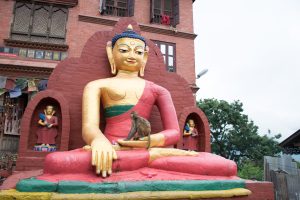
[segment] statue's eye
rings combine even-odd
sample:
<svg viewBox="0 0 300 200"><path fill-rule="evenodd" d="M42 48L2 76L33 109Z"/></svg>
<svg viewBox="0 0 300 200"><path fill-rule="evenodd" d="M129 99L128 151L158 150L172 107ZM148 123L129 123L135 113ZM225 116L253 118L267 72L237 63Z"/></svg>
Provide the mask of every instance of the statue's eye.
<svg viewBox="0 0 300 200"><path fill-rule="evenodd" d="M139 55L142 55L144 53L141 51L137 51L135 52Z"/></svg>
<svg viewBox="0 0 300 200"><path fill-rule="evenodd" d="M123 49L119 49L119 52L124 53L125 53L129 50Z"/></svg>

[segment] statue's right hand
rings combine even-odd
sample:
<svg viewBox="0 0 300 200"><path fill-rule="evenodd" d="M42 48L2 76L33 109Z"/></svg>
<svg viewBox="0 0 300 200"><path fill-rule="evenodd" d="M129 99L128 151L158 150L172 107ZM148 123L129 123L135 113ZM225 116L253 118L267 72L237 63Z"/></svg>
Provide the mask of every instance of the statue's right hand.
<svg viewBox="0 0 300 200"><path fill-rule="evenodd" d="M117 159L117 156L116 152L110 142L105 138L96 138L91 142L92 156L92 165L96 167L96 173L102 175L102 177L106 177L108 173L108 175L112 174L112 164L113 160Z"/></svg>

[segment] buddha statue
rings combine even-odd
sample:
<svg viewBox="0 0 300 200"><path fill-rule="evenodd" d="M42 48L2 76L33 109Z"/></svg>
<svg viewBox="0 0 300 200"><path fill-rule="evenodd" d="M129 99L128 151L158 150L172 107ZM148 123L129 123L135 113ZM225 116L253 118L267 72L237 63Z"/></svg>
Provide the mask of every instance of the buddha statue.
<svg viewBox="0 0 300 200"><path fill-rule="evenodd" d="M222 177L222 179L231 179L236 176L237 172L236 164L232 161L210 153L189 151L171 148L166 148L176 144L179 140L181 135L175 110L170 93L164 88L152 82L143 79L146 64L149 50L145 40L142 36L133 31L132 27L130 24L125 32L113 36L112 41L107 42L106 49L113 77L93 81L88 83L85 88L83 93L82 110L82 136L87 145L82 149L64 152L55 152L48 155L45 160L44 176L44 180L51 179L51 176L62 173L71 174L83 174L87 173L91 174L92 170L103 177L111 177L115 172L134 171L143 168L148 168L162 170L180 174L203 175L208 179L218 179L215 177ZM147 149L148 142L146 137L139 140L129 141L124 140L127 136L130 130L131 124L130 113L135 110L142 118L149 119L153 105L156 105L160 113L164 130L160 132L151 134L151 147ZM100 117L100 104L103 105L106 124L104 132L99 129Z"/></svg>

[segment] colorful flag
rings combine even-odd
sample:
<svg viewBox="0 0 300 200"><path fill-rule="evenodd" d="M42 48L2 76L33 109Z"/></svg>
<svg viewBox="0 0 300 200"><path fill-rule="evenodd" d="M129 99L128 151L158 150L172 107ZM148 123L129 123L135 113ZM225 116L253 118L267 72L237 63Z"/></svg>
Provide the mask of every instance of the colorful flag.
<svg viewBox="0 0 300 200"><path fill-rule="evenodd" d="M22 95L21 89L17 86L12 90L9 90L9 94L10 98L16 98Z"/></svg>
<svg viewBox="0 0 300 200"><path fill-rule="evenodd" d="M6 85L5 84L5 89L10 90L14 89L16 85L15 83L15 79L7 78Z"/></svg>
<svg viewBox="0 0 300 200"><path fill-rule="evenodd" d="M48 89L47 88L48 80L44 79L42 81L41 79L38 85L38 90L41 91Z"/></svg>
<svg viewBox="0 0 300 200"><path fill-rule="evenodd" d="M0 88L0 96L4 94L6 91L6 89L2 88Z"/></svg>
<svg viewBox="0 0 300 200"><path fill-rule="evenodd" d="M7 77L1 76L0 77L0 88L5 88L6 85Z"/></svg>
<svg viewBox="0 0 300 200"><path fill-rule="evenodd" d="M30 92L34 91L38 91L37 90L36 84L34 79L30 79L29 81L28 79L28 91L32 91Z"/></svg>
<svg viewBox="0 0 300 200"><path fill-rule="evenodd" d="M18 78L16 81L16 86L22 90L26 88L28 85L28 80L24 78Z"/></svg>

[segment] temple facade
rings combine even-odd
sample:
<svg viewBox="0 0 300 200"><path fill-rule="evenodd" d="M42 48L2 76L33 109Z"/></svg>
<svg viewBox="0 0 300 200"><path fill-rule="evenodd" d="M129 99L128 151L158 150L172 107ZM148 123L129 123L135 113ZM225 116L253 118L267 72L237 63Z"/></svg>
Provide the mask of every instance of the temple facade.
<svg viewBox="0 0 300 200"><path fill-rule="evenodd" d="M7 0L0 2L0 74L1 78L0 115L0 151L17 152L20 133L20 125L23 113L28 103L35 94L47 87L47 80L58 63L68 57L80 57L84 45L90 37L98 31L112 31L115 24L123 17L131 17L138 22L142 35L151 40L159 47L164 58L166 71L179 74L188 82L195 94L197 89L195 82L194 43L195 35L193 29L193 0L143 0L139 1L131 0L40 0L29 1Z"/></svg>

